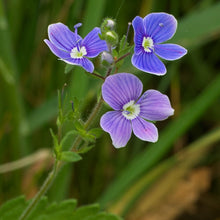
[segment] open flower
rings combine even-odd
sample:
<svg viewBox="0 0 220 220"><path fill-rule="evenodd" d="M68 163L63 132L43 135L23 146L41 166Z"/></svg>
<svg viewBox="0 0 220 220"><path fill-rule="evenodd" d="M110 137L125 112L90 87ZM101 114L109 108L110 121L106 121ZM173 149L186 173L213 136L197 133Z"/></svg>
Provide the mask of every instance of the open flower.
<svg viewBox="0 0 220 220"><path fill-rule="evenodd" d="M132 57L132 64L137 68L145 72L151 73L157 75L164 75L166 72L166 67L162 62L157 56L167 60L175 60L180 58L187 53L186 49L176 44L169 44L171 43L164 44L160 44L163 42L168 40L172 38L176 31L177 26L177 22L175 18L171 15L166 13L152 13L143 18L137 16L133 19L132 23L134 30L134 41L135 45L134 49L134 53Z"/></svg>
<svg viewBox="0 0 220 220"><path fill-rule="evenodd" d="M103 98L115 111L110 111L104 114L101 118L100 124L103 130L109 133L111 137L113 144L116 148L124 147L127 143L131 136L132 130L136 136L142 140L152 142L156 142L158 139L158 132L156 126L150 121L158 121L163 120L174 114L174 111L167 96L162 94L158 91L154 90L148 90L141 96L142 91L143 87L142 82L135 76L131 74L127 73L121 73L107 77L107 78L102 86L102 94Z"/></svg>
<svg viewBox="0 0 220 220"><path fill-rule="evenodd" d="M81 26L80 23L74 26L75 30L75 34L65 25L61 23L57 23L49 25L48 30L48 34L49 40L45 39L44 41L55 55L65 62L69 64L82 66L88 72L92 73L94 69L94 64L86 57L92 58L97 56L103 51L107 50L107 45L105 41L99 38L99 34L101 33L100 28L94 28L83 40L77 33L77 28Z"/></svg>

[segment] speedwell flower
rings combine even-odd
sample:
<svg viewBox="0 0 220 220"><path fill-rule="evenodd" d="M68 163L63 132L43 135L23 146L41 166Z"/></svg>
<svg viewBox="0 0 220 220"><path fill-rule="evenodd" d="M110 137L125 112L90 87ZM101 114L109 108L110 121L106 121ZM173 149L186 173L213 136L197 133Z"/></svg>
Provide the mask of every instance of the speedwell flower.
<svg viewBox="0 0 220 220"><path fill-rule="evenodd" d="M113 144L116 148L124 147L127 143L131 136L132 130L136 136L142 140L152 142L156 142L158 139L158 132L156 127L151 121L158 121L163 120L174 114L174 111L167 96L155 90L148 90L140 97L142 92L143 86L142 82L135 76L131 74L127 73L119 73L119 74L108 76L102 86L102 94L103 98L115 111L110 111L104 114L101 118L100 124L103 130L109 133L111 137Z"/></svg>
<svg viewBox="0 0 220 220"><path fill-rule="evenodd" d="M137 68L145 72L151 73L157 75L164 75L166 72L166 67L162 62L157 56L167 60L175 60L180 58L186 54L187 50L181 46L174 44L167 43L165 44L160 44L172 38L176 31L177 25L177 20L172 15L165 13L152 13L143 18L137 16L133 19L132 23L134 30L134 41L135 45L134 49L134 53L132 57L132 64Z"/></svg>
<svg viewBox="0 0 220 220"><path fill-rule="evenodd" d="M49 40L45 39L44 41L48 46L53 53L63 61L69 64L82 66L88 72L92 73L94 69L94 64L86 57L92 58L97 56L103 51L107 50L107 45L105 41L99 38L99 34L101 34L100 28L95 28L83 39L79 36L76 29L82 25L80 23L74 26L75 30L75 34L65 25L61 23L55 23L48 26L48 32Z"/></svg>

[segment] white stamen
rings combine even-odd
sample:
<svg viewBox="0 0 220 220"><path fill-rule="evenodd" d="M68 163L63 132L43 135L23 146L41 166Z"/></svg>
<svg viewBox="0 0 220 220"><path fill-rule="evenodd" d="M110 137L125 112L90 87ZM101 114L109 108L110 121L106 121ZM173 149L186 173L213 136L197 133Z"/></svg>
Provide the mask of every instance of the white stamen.
<svg viewBox="0 0 220 220"><path fill-rule="evenodd" d="M148 38L144 37L142 43L143 49L144 47L145 52L152 52L152 51L154 48L154 43L152 39L153 38L147 37Z"/></svg>
<svg viewBox="0 0 220 220"><path fill-rule="evenodd" d="M135 101L133 100L129 101L131 102L126 103L123 107L123 111L122 113L124 117L130 120L135 119L137 116L138 118L138 116L140 112L140 106L139 104L135 104Z"/></svg>
<svg viewBox="0 0 220 220"><path fill-rule="evenodd" d="M75 47L72 49L70 54L71 58L83 58L83 55L84 57L87 53L86 49L83 45L83 47L79 48L80 50L79 52L77 47Z"/></svg>

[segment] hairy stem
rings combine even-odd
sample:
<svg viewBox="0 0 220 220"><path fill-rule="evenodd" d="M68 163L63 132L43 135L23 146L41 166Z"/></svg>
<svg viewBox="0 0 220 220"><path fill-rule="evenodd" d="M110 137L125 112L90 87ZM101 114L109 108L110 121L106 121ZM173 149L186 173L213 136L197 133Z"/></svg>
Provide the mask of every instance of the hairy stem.
<svg viewBox="0 0 220 220"><path fill-rule="evenodd" d="M31 213L38 203L43 195L45 194L50 187L53 182L54 181L57 174L62 167L64 163L60 161L59 162L56 159L53 168L53 169L44 182L42 186L38 192L28 206L24 211L19 219L19 220L23 220L27 218L30 213ZM90 127L97 116L103 104L103 100L101 97L90 114L86 122L85 123L85 128L87 129ZM77 153L77 148L82 140L83 139L79 136L77 136L70 150L76 151ZM109 68L106 74L106 76L110 75L112 68ZM61 135L61 130L58 130L59 135Z"/></svg>
<svg viewBox="0 0 220 220"><path fill-rule="evenodd" d="M120 57L116 60L115 59L115 63L119 62L120 61L131 54L131 52L129 52Z"/></svg>
<svg viewBox="0 0 220 220"><path fill-rule="evenodd" d="M54 165L53 169L46 179L42 186L34 198L29 204L28 206L24 211L20 217L19 220L23 220L26 219L31 212L35 207L40 200L41 198L46 192L47 191L54 180L56 176L57 172L58 165L58 161L56 160L54 164Z"/></svg>

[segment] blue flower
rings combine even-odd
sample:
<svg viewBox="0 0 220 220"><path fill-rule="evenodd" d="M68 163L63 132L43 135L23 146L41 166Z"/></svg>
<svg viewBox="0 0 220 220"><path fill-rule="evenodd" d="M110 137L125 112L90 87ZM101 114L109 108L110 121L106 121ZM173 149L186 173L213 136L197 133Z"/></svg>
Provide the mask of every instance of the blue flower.
<svg viewBox="0 0 220 220"><path fill-rule="evenodd" d="M166 13L152 13L143 18L137 16L133 19L132 23L134 30L134 43L135 41L134 53L132 57L132 64L137 68L145 72L151 73L157 75L164 75L166 72L166 67L162 62L157 56L167 60L175 60L180 58L186 54L187 50L179 45L167 43L162 45L161 43L168 40L172 38L176 31L177 26L177 22L175 18L171 15Z"/></svg>
<svg viewBox="0 0 220 220"><path fill-rule="evenodd" d="M92 58L97 56L103 51L107 50L107 45L105 41L99 38L99 34L101 34L100 28L95 28L83 39L79 36L76 29L82 25L80 23L74 26L75 30L75 34L65 25L61 23L55 23L48 26L48 32L49 40L45 39L44 41L48 46L53 53L63 61L69 64L82 66L85 70L91 73L94 71L94 64L86 57Z"/></svg>
<svg viewBox="0 0 220 220"><path fill-rule="evenodd" d="M142 82L135 76L131 74L127 73L119 73L114 75L108 76L102 86L102 95L105 102L109 104L114 110L106 113L101 117L100 124L103 130L109 133L111 137L113 145L117 148L124 147L130 139L132 132L140 139L145 141L154 142L158 141L158 131L156 127L151 121L159 121L164 120L170 116L174 114L174 109L172 108L168 97L156 90L147 90L142 95L143 86Z"/></svg>

